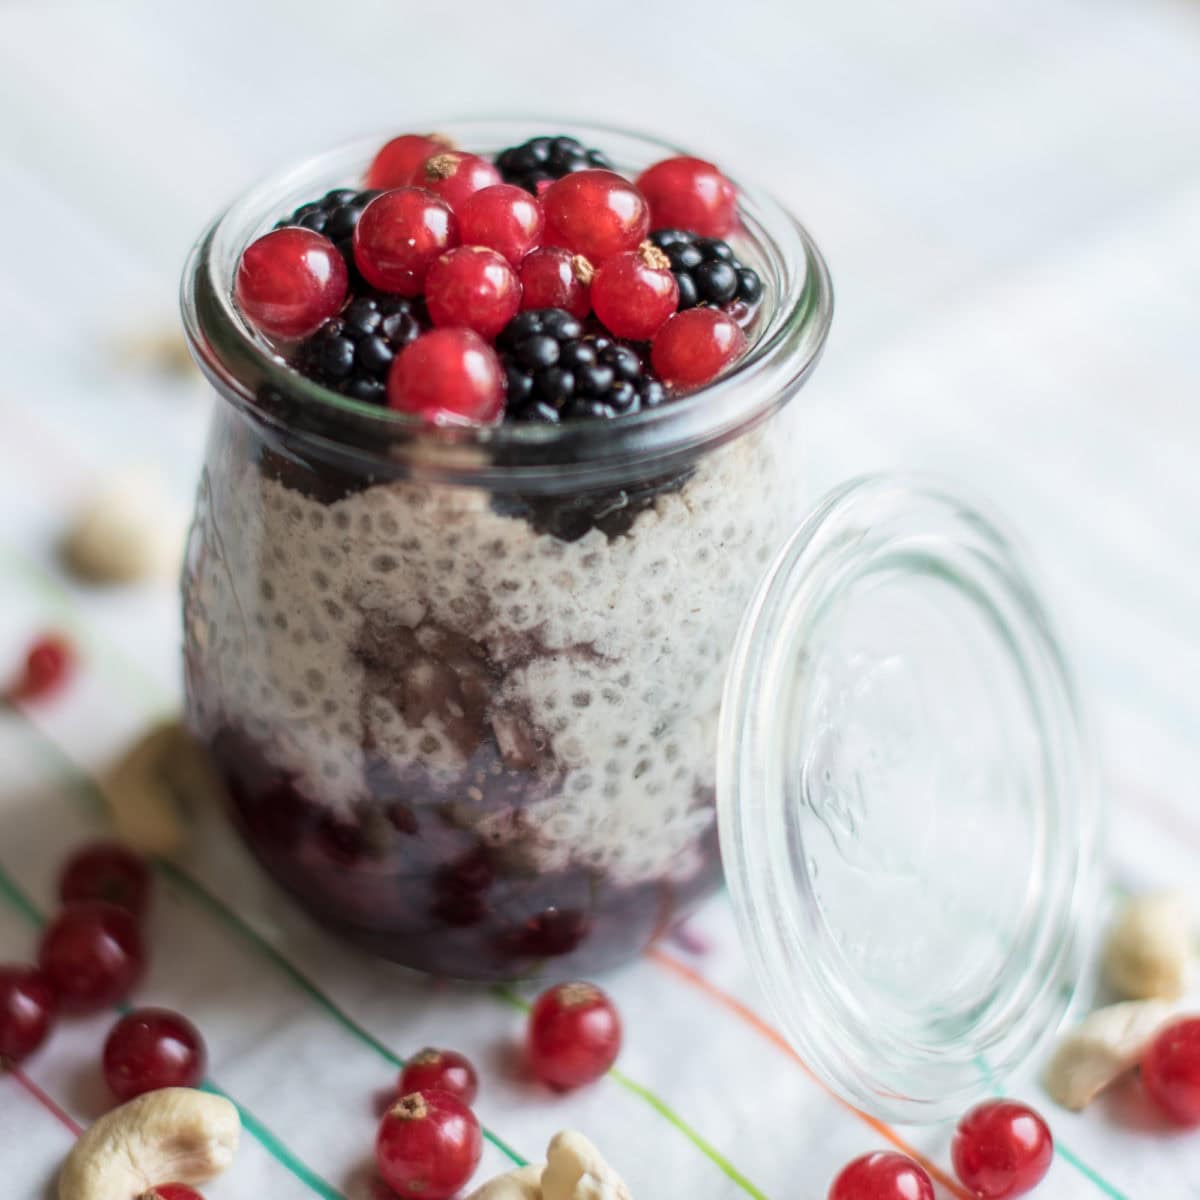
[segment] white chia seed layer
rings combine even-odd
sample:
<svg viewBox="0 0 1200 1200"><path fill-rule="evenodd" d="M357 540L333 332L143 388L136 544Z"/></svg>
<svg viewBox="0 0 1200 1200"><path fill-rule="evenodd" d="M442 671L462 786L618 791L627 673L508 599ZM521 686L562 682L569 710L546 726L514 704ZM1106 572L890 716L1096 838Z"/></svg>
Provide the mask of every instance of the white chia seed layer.
<svg viewBox="0 0 1200 1200"><path fill-rule="evenodd" d="M778 461L769 429L748 435L701 460L681 490L660 494L625 534L610 541L596 529L572 544L538 532L522 518L499 515L480 489L395 483L377 485L327 505L265 476L253 461L235 462L199 508L185 617L190 659L199 680L192 706L208 732L227 724L246 730L310 800L348 817L370 800L364 746L400 766L417 764L441 786L471 787L469 753L472 737L493 735L505 762L534 777L517 825L510 813L480 812L472 828L491 844L512 843L543 872L576 864L602 871L619 884L688 877L702 865L696 844L714 822L715 733L726 659L745 604L791 517L786 464Z"/></svg>

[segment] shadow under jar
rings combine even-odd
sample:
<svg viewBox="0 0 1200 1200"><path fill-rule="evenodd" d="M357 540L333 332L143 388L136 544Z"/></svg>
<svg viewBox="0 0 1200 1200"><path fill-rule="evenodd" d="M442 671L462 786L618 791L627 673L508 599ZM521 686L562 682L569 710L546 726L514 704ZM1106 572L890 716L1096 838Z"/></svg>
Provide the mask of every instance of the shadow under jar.
<svg viewBox="0 0 1200 1200"><path fill-rule="evenodd" d="M819 356L832 315L829 280L816 248L792 218L767 198L743 190L735 250L765 281L747 356L724 380L655 410L612 421L439 430L333 393L294 372L244 321L231 302L233 272L242 247L305 199L360 178L379 139L317 158L245 195L205 234L185 269L183 310L191 348L218 393L184 577L186 685L190 719L225 776L239 828L266 869L321 921L365 947L413 968L454 977L494 981L534 973L550 959L556 972L593 972L634 956L720 883L715 804L716 734L729 652L755 586L801 513L792 399ZM630 174L676 149L622 132L566 125L563 131L605 149ZM534 124L477 122L447 129L460 145L486 154L540 132Z"/></svg>

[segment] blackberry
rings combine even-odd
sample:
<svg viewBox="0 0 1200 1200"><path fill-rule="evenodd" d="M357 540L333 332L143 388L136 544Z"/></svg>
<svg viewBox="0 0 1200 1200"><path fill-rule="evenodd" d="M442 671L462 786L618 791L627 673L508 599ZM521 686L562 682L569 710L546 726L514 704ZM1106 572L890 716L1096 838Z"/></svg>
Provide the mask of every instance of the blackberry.
<svg viewBox="0 0 1200 1200"><path fill-rule="evenodd" d="M583 323L561 308L531 309L517 315L502 331L496 342L507 377L507 417L517 421L539 421L551 423L580 418L611 418L658 406L667 398L664 386L647 371L637 351L630 345L600 333L585 332Z"/></svg>
<svg viewBox="0 0 1200 1200"><path fill-rule="evenodd" d="M341 313L300 344L294 364L303 374L341 393L361 401L386 404L386 378L395 355L417 337L428 324L420 302L392 296L358 296Z"/></svg>
<svg viewBox="0 0 1200 1200"><path fill-rule="evenodd" d="M702 304L722 306L738 300L749 306L757 304L763 294L763 285L757 273L739 262L728 243L718 239L699 236L683 230L666 229L650 233L650 241L666 254L679 287L679 309L683 310Z"/></svg>
<svg viewBox="0 0 1200 1200"><path fill-rule="evenodd" d="M520 145L503 150L494 160L505 182L519 186L536 196L538 182L558 179L570 173L591 168L612 169L612 163L602 151L586 148L575 138L562 135L536 137Z"/></svg>
<svg viewBox="0 0 1200 1200"><path fill-rule="evenodd" d="M346 262L352 282L357 282L359 278L354 262L352 236L362 211L370 201L381 193L377 190L358 191L354 189L344 188L331 190L322 198L302 205L288 218L277 223L275 227L300 226L324 235L333 242Z"/></svg>

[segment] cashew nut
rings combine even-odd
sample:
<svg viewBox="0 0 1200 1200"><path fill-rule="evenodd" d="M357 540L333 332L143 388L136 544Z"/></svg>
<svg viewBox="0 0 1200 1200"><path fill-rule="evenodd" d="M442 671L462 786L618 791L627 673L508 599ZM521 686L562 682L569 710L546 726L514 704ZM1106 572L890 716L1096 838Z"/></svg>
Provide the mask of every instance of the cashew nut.
<svg viewBox="0 0 1200 1200"><path fill-rule="evenodd" d="M1104 971L1109 984L1122 996L1132 999L1177 999L1185 990L1191 950L1191 923L1187 900L1178 892L1157 892L1133 898L1123 908L1110 932L1104 956Z"/></svg>
<svg viewBox="0 0 1200 1200"><path fill-rule="evenodd" d="M110 808L119 837L145 854L170 854L179 848L184 839L183 807L198 807L221 795L223 790L207 754L180 722L172 721L159 725L140 738L107 771L100 783Z"/></svg>
<svg viewBox="0 0 1200 1200"><path fill-rule="evenodd" d="M538 1164L530 1164L494 1178L484 1184L469 1195L466 1200L542 1200L541 1179L543 1168Z"/></svg>
<svg viewBox="0 0 1200 1200"><path fill-rule="evenodd" d="M547 1164L542 1176L542 1200L630 1200L630 1194L623 1180L607 1163L593 1144L581 1134L573 1131L564 1131L555 1135L548 1147Z"/></svg>
<svg viewBox="0 0 1200 1200"><path fill-rule="evenodd" d="M153 578L170 578L180 570L183 552L183 522L171 519L172 506L152 477L136 472L115 476L85 500L63 540L62 550L67 566L84 580L101 583L124 583Z"/></svg>
<svg viewBox="0 0 1200 1200"><path fill-rule="evenodd" d="M1072 1111L1081 1111L1106 1087L1137 1065L1148 1043L1170 1013L1169 1005L1152 1000L1120 1003L1095 1011L1065 1036L1059 1044L1046 1070L1043 1081L1049 1095L1059 1104Z"/></svg>
<svg viewBox="0 0 1200 1200"><path fill-rule="evenodd" d="M191 1185L204 1183L230 1165L239 1141L240 1121L236 1107L226 1098L187 1088L168 1088L146 1093L102 1116L79 1138L61 1170L58 1185L58 1200L134 1200L159 1183L170 1181Z"/></svg>

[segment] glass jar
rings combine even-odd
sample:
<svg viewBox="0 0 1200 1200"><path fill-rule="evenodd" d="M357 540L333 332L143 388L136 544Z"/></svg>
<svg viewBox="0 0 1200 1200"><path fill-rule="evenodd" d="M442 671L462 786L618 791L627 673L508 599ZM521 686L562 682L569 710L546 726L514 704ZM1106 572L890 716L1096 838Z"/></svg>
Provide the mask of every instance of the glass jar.
<svg viewBox="0 0 1200 1200"><path fill-rule="evenodd" d="M380 138L314 159L244 195L202 238L185 271L182 306L191 349L218 393L183 585L188 714L225 775L237 824L264 867L327 927L376 952L420 970L475 980L589 973L632 957L718 885L724 863L749 952L790 1036L833 1088L870 1111L905 1121L945 1115L1013 1068L1062 1017L1081 971L1099 830L1077 705L1054 638L1011 543L974 509L924 482L876 479L850 485L814 508L800 463L803 409L791 403L822 351L833 308L828 272L810 236L771 198L742 187L735 250L765 282L746 358L716 384L660 408L611 422L437 430L336 394L299 375L240 318L230 296L241 249L300 203L360 178ZM679 150L623 132L569 124L561 130L602 148L628 173ZM542 132L541 122L458 123L445 130L461 145L485 154Z"/></svg>
<svg viewBox="0 0 1200 1200"><path fill-rule="evenodd" d="M293 373L246 325L229 300L239 251L300 202L361 177L378 140L337 151L259 187L233 206L207 234L186 269L183 306L192 347L218 393L183 588L189 716L227 778L240 828L269 872L325 923L377 952L423 971L482 980L517 977L554 958L556 972L595 971L633 956L720 883L715 810L716 730L728 653L750 593L799 512L790 400L816 361L831 318L829 279L815 247L791 218L769 200L746 193L738 251L762 276L768 292L751 329L757 345L733 376L682 401L614 422L432 431L399 414L351 401ZM637 169L674 151L661 143L608 131L567 129L605 147L625 169ZM460 145L491 153L538 130L482 122L447 130Z"/></svg>

